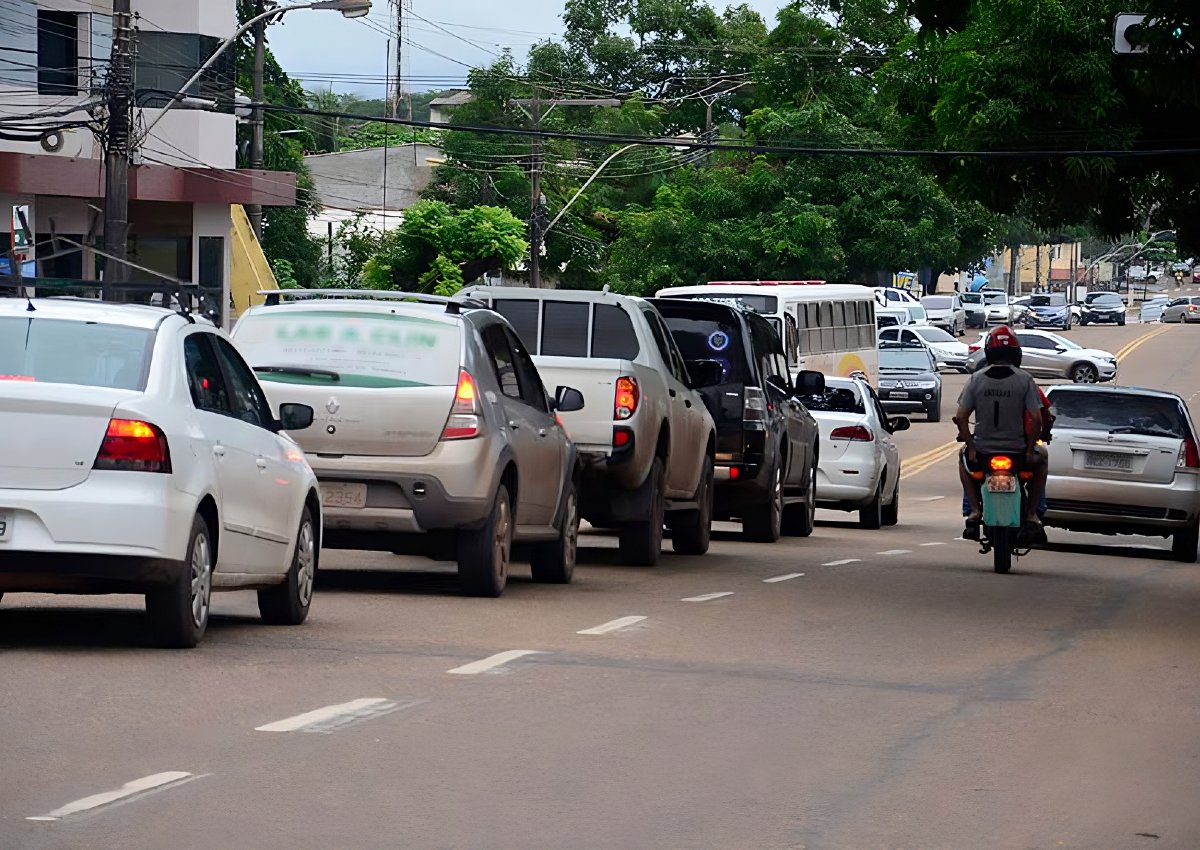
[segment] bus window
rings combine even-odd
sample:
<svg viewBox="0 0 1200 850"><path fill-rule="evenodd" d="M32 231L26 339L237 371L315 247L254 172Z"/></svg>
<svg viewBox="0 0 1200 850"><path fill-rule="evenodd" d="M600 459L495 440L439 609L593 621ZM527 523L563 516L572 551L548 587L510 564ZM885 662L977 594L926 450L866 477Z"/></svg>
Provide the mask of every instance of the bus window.
<svg viewBox="0 0 1200 850"><path fill-rule="evenodd" d="M819 316L820 334L818 350L823 353L834 350L833 321L833 302L824 301L819 303Z"/></svg>
<svg viewBox="0 0 1200 850"><path fill-rule="evenodd" d="M853 304L847 304L836 302L833 305L833 348L839 351L846 350L849 346L848 325L853 325ZM847 321L848 315L851 321Z"/></svg>
<svg viewBox="0 0 1200 850"><path fill-rule="evenodd" d="M799 332L795 320L791 314L785 314L785 320L784 324L785 330L784 348L788 365L793 366L799 366Z"/></svg>

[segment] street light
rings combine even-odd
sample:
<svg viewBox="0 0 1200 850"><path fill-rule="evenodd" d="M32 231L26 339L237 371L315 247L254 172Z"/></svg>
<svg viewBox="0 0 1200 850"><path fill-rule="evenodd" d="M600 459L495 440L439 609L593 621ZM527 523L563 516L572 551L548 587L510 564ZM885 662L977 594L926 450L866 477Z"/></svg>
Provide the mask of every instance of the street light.
<svg viewBox="0 0 1200 850"><path fill-rule="evenodd" d="M186 93L213 65L227 49L257 24L296 10L309 9L339 11L346 18L357 18L367 15L371 10L372 0L318 0L320 1L276 7L254 17L242 25L229 37L220 44L215 51L187 81L146 128L142 138L148 138L151 132L171 108L186 97Z"/></svg>

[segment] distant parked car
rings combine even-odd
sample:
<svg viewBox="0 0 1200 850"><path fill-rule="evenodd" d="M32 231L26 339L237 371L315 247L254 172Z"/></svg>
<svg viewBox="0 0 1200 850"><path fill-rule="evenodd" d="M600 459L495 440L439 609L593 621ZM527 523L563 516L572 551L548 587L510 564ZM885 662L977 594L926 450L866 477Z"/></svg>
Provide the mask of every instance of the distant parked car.
<svg viewBox="0 0 1200 850"><path fill-rule="evenodd" d="M927 295L921 299L921 304L926 310L929 324L935 327L941 328L953 336L961 336L966 333L967 315L958 294Z"/></svg>
<svg viewBox="0 0 1200 850"><path fill-rule="evenodd" d="M902 343L923 345L930 350L939 369L949 368L965 372L965 365L970 353L968 346L956 339L940 328L929 325L915 325L910 327L900 328L886 328L879 331L878 338L881 343Z"/></svg>
<svg viewBox="0 0 1200 850"><path fill-rule="evenodd" d="M1016 335L1022 346L1022 368L1039 378L1067 379L1077 383L1095 383L1115 380L1118 370L1115 355L1104 350L1085 348L1060 335L1041 330L1019 330ZM985 365L984 345L987 338L986 333L970 346L972 352L967 362L967 372L973 372Z"/></svg>
<svg viewBox="0 0 1200 850"><path fill-rule="evenodd" d="M1075 311L1079 308L1067 302L1066 296L1060 293L1033 294L1023 299L1018 299L1018 304L1027 308L1023 321L1025 328L1054 328L1065 331L1070 330L1071 326L1079 321Z"/></svg>
<svg viewBox="0 0 1200 850"><path fill-rule="evenodd" d="M877 327L882 328L914 324L912 317L909 311L900 306L894 307L878 307L875 311Z"/></svg>
<svg viewBox="0 0 1200 850"><path fill-rule="evenodd" d="M874 391L863 379L829 378L824 391L806 396L802 399L820 426L821 445L817 484L819 507L847 511L858 511L860 526L870 529L896 525L899 517L901 460L892 434L910 428L909 420L904 416L888 417Z"/></svg>
<svg viewBox="0 0 1200 850"><path fill-rule="evenodd" d="M1007 293L995 290L984 289L982 293L984 297L987 320L989 324L1017 323L1022 320L1028 309L1011 301Z"/></svg>
<svg viewBox="0 0 1200 850"><path fill-rule="evenodd" d="M885 306L894 306L906 303L917 303L919 299L907 290L896 287L874 287L873 290L880 305Z"/></svg>
<svg viewBox="0 0 1200 850"><path fill-rule="evenodd" d="M1163 307L1160 317L1160 321L1166 323L1170 322L1189 323L1200 321L1200 296L1189 296L1171 300Z"/></svg>
<svg viewBox="0 0 1200 850"><path fill-rule="evenodd" d="M808 536L814 528L819 431L816 423L794 391L782 345L769 321L749 309L693 299L666 298L649 300L662 315L691 373L703 364L720 370L720 382L699 390L717 428L714 518L740 520L747 540L772 543L783 535ZM815 391L824 385L823 375L801 371L799 378Z"/></svg>
<svg viewBox="0 0 1200 850"><path fill-rule="evenodd" d="M1104 323L1113 323L1123 326L1126 322L1126 305L1121 296L1113 292L1091 292L1086 295L1082 306L1081 325Z"/></svg>
<svg viewBox="0 0 1200 850"><path fill-rule="evenodd" d="M939 422L941 417L942 382L933 356L925 345L881 342L879 349L879 385L881 401L885 410L901 412L924 412L928 422Z"/></svg>
<svg viewBox="0 0 1200 850"><path fill-rule="evenodd" d="M968 328L986 328L987 322L986 304L983 294L979 292L965 292L958 295L966 313L966 324Z"/></svg>
<svg viewBox="0 0 1200 850"><path fill-rule="evenodd" d="M1182 562L1195 562L1200 538L1200 453L1196 428L1184 399L1171 392L1127 387L1094 387L1054 386L1047 393L1056 418L1049 450L1046 525L1099 534L1132 534L1171 537L1173 555Z"/></svg>

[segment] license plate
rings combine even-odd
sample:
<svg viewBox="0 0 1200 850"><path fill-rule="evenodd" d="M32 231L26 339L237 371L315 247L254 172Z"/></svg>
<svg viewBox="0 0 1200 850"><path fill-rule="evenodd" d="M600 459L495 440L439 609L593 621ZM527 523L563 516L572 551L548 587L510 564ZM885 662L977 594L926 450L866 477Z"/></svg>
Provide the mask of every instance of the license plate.
<svg viewBox="0 0 1200 850"><path fill-rule="evenodd" d="M1015 493L1017 489L1017 483L1015 477L1008 475L992 475L987 482L987 488L990 493Z"/></svg>
<svg viewBox="0 0 1200 850"><path fill-rule="evenodd" d="M12 533L13 519L11 512L4 511L0 511L0 542L4 542L10 539Z"/></svg>
<svg viewBox="0 0 1200 850"><path fill-rule="evenodd" d="M1086 456L1086 464L1087 468L1100 469L1132 470L1133 457L1127 454L1098 452L1088 452Z"/></svg>
<svg viewBox="0 0 1200 850"><path fill-rule="evenodd" d="M892 399L907 399L909 395L906 391L893 391L888 393L888 397Z"/></svg>
<svg viewBox="0 0 1200 850"><path fill-rule="evenodd" d="M367 485L351 483L330 483L321 485L322 502L326 507L347 508L365 508L367 497Z"/></svg>

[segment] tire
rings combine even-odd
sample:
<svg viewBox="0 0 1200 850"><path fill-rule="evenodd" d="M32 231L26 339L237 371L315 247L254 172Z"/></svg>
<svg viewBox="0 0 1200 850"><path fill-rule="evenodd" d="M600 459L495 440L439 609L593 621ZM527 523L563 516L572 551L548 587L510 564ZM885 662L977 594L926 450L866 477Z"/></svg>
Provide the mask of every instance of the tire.
<svg viewBox="0 0 1200 850"><path fill-rule="evenodd" d="M309 613L319 556L319 539L310 510L307 505L303 510L297 533L297 539L292 561L284 583L258 591L258 604L261 618L266 624L294 626L303 623Z"/></svg>
<svg viewBox="0 0 1200 850"><path fill-rule="evenodd" d="M157 645L172 648L191 648L196 646L206 631L211 607L212 575L215 564L212 542L212 533L204 518L198 515L194 517L183 566L177 579L169 585L146 592L146 609L150 620L153 639Z"/></svg>
<svg viewBox="0 0 1200 850"><path fill-rule="evenodd" d="M1007 574L1011 570L1012 562L1012 529L1004 527L988 529L988 534L992 544L994 573Z"/></svg>
<svg viewBox="0 0 1200 850"><path fill-rule="evenodd" d="M672 523L672 548L677 554L693 556L706 554L710 545L715 487L713 458L706 457L697 496L700 508L677 513Z"/></svg>
<svg viewBox="0 0 1200 850"><path fill-rule="evenodd" d="M577 559L579 523L578 494L576 483L572 480L568 485L558 539L550 541L536 543L532 548L530 555L531 570L533 581L540 583L567 584L571 582Z"/></svg>
<svg viewBox="0 0 1200 850"><path fill-rule="evenodd" d="M1175 560L1185 563L1196 563L1198 555L1198 543L1200 543L1200 525L1194 523L1187 528L1177 531L1172 535L1172 554Z"/></svg>
<svg viewBox="0 0 1200 850"><path fill-rule="evenodd" d="M882 527L894 527L898 524L900 504L900 485L898 480L893 491L892 500L881 508Z"/></svg>
<svg viewBox="0 0 1200 850"><path fill-rule="evenodd" d="M457 559L460 590L467 596L496 598L502 594L506 586L509 562L511 555L513 516L511 501L507 487L503 483L497 489L489 515L482 528L466 531L460 531L457 536Z"/></svg>
<svg viewBox="0 0 1200 850"><path fill-rule="evenodd" d="M1125 326L1126 322L1125 318L1122 318L1118 320L1117 324L1122 327Z"/></svg>
<svg viewBox="0 0 1200 850"><path fill-rule="evenodd" d="M649 474L650 486L651 517L649 521L629 524L622 527L619 533L619 550L621 559L624 564L634 566L654 566L660 561L662 545L665 507L664 501L665 477L665 468L661 458L655 458Z"/></svg>
<svg viewBox="0 0 1200 850"><path fill-rule="evenodd" d="M1083 326L1087 326L1089 323L1089 321L1085 319L1081 319L1079 323L1079 324Z"/></svg>
<svg viewBox="0 0 1200 850"><path fill-rule="evenodd" d="M872 501L859 510L859 527L870 530L876 530L881 528L883 524L883 515L882 496L883 484L882 479L872 499Z"/></svg>
<svg viewBox="0 0 1200 850"><path fill-rule="evenodd" d="M934 423L940 422L941 418L941 401L940 397L937 401L937 406L932 408L927 408L926 412L927 416L927 421Z"/></svg>
<svg viewBox="0 0 1200 850"><path fill-rule="evenodd" d="M748 510L743 519L743 536L751 542L775 543L782 534L782 519L784 504L783 473L778 461L773 467L768 478L769 490L767 501L759 505L752 506L752 512Z"/></svg>
<svg viewBox="0 0 1200 850"><path fill-rule="evenodd" d="M810 537L815 528L815 516L817 501L817 467L815 464L810 471L810 481L807 495L803 503L789 505L785 507L782 519L782 534L793 537Z"/></svg>
<svg viewBox="0 0 1200 850"><path fill-rule="evenodd" d="M1098 383L1099 378L1097 369L1093 364L1086 362L1082 362L1074 365L1070 371L1070 377L1073 382L1079 384L1093 384Z"/></svg>

